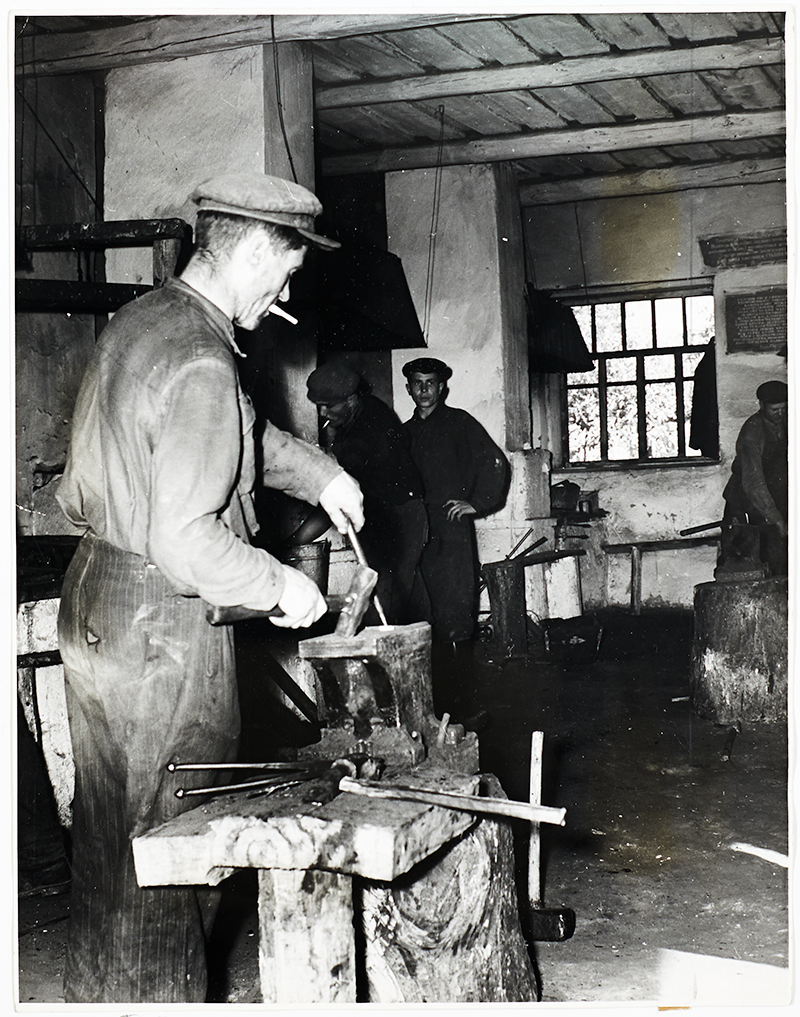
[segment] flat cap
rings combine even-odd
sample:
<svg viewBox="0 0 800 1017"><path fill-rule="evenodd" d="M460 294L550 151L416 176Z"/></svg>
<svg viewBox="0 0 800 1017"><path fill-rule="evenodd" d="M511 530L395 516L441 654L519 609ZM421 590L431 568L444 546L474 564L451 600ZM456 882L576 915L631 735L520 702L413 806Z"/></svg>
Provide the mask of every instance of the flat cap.
<svg viewBox="0 0 800 1017"><path fill-rule="evenodd" d="M788 402L788 387L785 383L775 380L771 380L760 385L756 391L756 396L759 401L769 404L784 403Z"/></svg>
<svg viewBox="0 0 800 1017"><path fill-rule="evenodd" d="M208 179L196 187L191 196L199 211L214 211L249 217L294 228L302 235L319 247L333 249L342 246L337 242L314 232L314 218L322 213L322 205L311 191L289 180L260 173L230 173Z"/></svg>
<svg viewBox="0 0 800 1017"><path fill-rule="evenodd" d="M338 361L332 361L317 368L307 379L308 397L311 401L317 404L334 404L347 398L357 390L361 380L360 376L345 363Z"/></svg>
<svg viewBox="0 0 800 1017"><path fill-rule="evenodd" d="M442 382L446 382L452 375L452 369L442 361L434 358L427 358L423 357L410 361L403 366L402 371L406 378L410 379L413 373L432 374L436 374Z"/></svg>

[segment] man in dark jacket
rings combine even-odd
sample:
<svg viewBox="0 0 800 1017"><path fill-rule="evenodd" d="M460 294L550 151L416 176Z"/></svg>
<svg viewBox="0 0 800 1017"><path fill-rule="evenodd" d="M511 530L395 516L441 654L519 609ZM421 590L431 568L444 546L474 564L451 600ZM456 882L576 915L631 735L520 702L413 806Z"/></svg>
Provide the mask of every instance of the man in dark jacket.
<svg viewBox="0 0 800 1017"><path fill-rule="evenodd" d="M416 406L414 414L404 426L411 439L411 453L422 477L429 517L430 537L423 554L421 566L432 608L434 636L437 640L457 643L472 638L477 614L477 559L473 518L487 515L501 506L505 495L509 473L508 460L480 423L466 411L448 406L444 403L446 384L453 371L441 361L433 358L419 358L406 364L402 370L408 381L407 388Z"/></svg>
<svg viewBox="0 0 800 1017"><path fill-rule="evenodd" d="M735 524L748 524L760 530L760 554L762 562L768 565L773 575L786 574L788 570L788 444L787 417L788 389L785 383L771 380L759 386L756 392L760 410L745 421L738 436L731 477L723 493L726 504L723 520L723 560L728 561L736 555L731 537L736 533Z"/></svg>
<svg viewBox="0 0 800 1017"><path fill-rule="evenodd" d="M408 437L395 413L382 401L367 391L360 376L342 361L330 361L313 371L307 381L309 399L317 405L322 423L322 444L333 455L340 466L359 482L364 496L365 523L360 538L368 562L379 574L376 592L390 624L402 624L429 618L429 609L419 568L420 557L427 537L427 515L422 497L422 482L410 454ZM312 539L330 525L326 518L321 518L314 531L305 527L305 539ZM371 609L366 622L377 623Z"/></svg>

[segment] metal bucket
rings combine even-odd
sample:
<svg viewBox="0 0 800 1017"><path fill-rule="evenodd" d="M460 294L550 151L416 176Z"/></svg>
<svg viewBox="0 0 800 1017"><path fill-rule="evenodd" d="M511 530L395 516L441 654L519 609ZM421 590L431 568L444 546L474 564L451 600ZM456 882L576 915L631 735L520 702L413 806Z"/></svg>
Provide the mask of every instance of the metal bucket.
<svg viewBox="0 0 800 1017"><path fill-rule="evenodd" d="M290 547L285 549L281 556L281 562L301 572L313 580L323 594L327 594L331 541L325 540Z"/></svg>

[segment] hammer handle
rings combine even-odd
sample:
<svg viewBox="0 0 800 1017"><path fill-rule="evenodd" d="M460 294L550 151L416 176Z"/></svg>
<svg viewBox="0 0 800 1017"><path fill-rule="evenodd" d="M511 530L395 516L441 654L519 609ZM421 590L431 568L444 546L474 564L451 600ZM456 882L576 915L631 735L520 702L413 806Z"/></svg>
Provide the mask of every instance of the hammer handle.
<svg viewBox="0 0 800 1017"><path fill-rule="evenodd" d="M486 797L448 792L439 792L386 785L374 784L344 776L339 783L339 790L376 798L412 801L454 809L477 813L500 815L563 826L565 822L566 809L532 805L528 803L502 798Z"/></svg>
<svg viewBox="0 0 800 1017"><path fill-rule="evenodd" d="M284 612L278 606L268 610L258 610L240 606L209 606L206 617L210 624L215 625L229 624L237 621L249 619L279 617L283 616ZM330 595L325 597L328 610L333 613L341 612L346 598L342 595Z"/></svg>

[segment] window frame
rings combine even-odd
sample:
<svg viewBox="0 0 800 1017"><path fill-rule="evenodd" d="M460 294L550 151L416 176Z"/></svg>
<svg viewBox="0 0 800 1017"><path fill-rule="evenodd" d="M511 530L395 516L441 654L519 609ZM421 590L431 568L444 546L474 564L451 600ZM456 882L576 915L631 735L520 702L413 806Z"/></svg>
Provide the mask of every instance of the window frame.
<svg viewBox="0 0 800 1017"><path fill-rule="evenodd" d="M632 288L611 287L589 293L574 291L559 298L570 306L592 307L602 304L620 305L622 351L597 352L596 314L591 314L592 330L590 354L597 365L597 383L569 385L566 373L560 376L559 401L561 470L583 472L669 468L718 464L720 460L702 455L687 455L686 423L691 414L691 406L686 406L684 396L685 381L692 380L683 374L683 354L692 349L701 350L704 345L657 346L656 317L656 301L680 297L684 338L687 334L686 297L713 296L713 279L679 286ZM645 364L647 357L669 355L673 357L674 374L666 380L675 386L678 455L659 458L647 458L647 421L645 407L647 385L656 379L646 378ZM569 411L568 394L570 390L588 389L597 391L600 423L600 460L572 462L569 457ZM619 387L625 384L635 384L637 400L637 430L639 457L631 459L608 459L608 432L607 399L609 388ZM641 350L627 348L625 304L650 300L653 346ZM606 366L609 360L635 357L636 362L636 382L607 382Z"/></svg>

